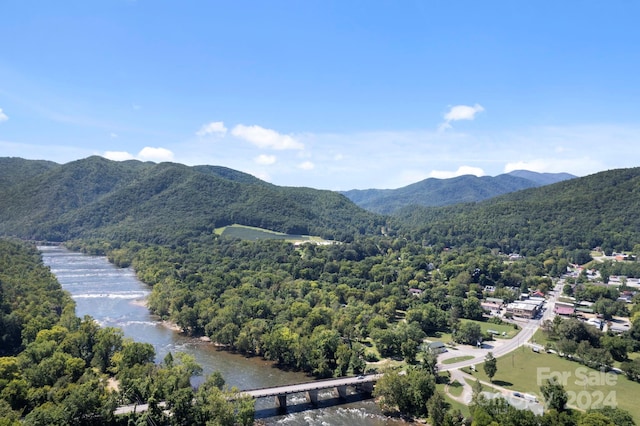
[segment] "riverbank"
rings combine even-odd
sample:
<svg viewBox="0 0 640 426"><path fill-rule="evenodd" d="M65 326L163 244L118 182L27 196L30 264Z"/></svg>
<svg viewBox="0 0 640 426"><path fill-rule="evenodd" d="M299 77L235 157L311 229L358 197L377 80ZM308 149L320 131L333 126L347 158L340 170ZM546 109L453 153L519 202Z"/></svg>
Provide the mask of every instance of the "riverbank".
<svg viewBox="0 0 640 426"><path fill-rule="evenodd" d="M163 327L167 329L175 332L182 333L183 331L179 325L174 322L167 320L160 320L160 319L156 322ZM142 307L149 310L148 299L137 299L132 301L131 304L135 306ZM197 338L204 342L211 342L210 338L206 336L201 336ZM214 346L218 346L222 347L222 345L218 345L214 343Z"/></svg>

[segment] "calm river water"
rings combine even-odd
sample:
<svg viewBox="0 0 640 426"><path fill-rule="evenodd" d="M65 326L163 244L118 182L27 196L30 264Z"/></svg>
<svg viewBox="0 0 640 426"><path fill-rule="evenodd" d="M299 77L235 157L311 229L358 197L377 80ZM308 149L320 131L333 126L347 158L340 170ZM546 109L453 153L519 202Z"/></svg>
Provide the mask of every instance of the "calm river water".
<svg viewBox="0 0 640 426"><path fill-rule="evenodd" d="M138 341L151 343L155 348L158 362L168 353L185 352L193 355L202 367L205 375L218 371L224 376L227 385L243 390L309 381L310 378L301 373L285 372L258 358L247 358L215 349L211 344L187 337L163 326L156 317L151 315L142 303L150 292L150 288L137 279L133 270L129 268L122 269L110 264L105 257L91 256L73 252L58 246L41 246L40 250L45 264L51 269L64 289L71 294L76 303L76 314L80 317L90 315L102 325L121 328L126 336ZM259 400L256 405L256 416L268 425L357 425L369 426L396 425L401 423L385 418L372 400L360 401L312 410L308 410L302 395L295 395L287 402L292 406L289 414L276 416L273 400ZM203 378L194 378L194 384L199 384Z"/></svg>

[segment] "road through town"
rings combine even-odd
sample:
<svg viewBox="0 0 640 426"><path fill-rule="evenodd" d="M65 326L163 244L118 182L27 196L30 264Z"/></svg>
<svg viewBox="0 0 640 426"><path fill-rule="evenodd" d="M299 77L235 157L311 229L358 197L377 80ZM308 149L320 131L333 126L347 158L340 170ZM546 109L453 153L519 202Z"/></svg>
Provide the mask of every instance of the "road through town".
<svg viewBox="0 0 640 426"><path fill-rule="evenodd" d="M557 284L545 303L543 314L540 318L527 320L513 321L521 327L521 331L514 337L510 339L499 339L495 341L484 343L481 348L477 348L470 346L459 346L452 350L440 355L438 367L440 371L448 371L455 370L484 362L484 359L490 351L497 358L507 354L515 350L524 345L530 345L530 341L535 333L543 322L547 320L553 320L556 295L560 294L563 284L562 281ZM448 359L462 356L472 356L474 358L451 364L443 364L442 362Z"/></svg>

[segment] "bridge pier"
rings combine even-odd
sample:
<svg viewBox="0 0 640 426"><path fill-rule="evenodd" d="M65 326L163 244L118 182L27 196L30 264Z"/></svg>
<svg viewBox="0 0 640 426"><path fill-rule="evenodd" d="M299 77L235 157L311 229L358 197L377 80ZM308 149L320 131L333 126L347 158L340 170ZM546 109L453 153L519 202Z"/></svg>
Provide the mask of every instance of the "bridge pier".
<svg viewBox="0 0 640 426"><path fill-rule="evenodd" d="M286 411L287 406L287 402L286 399L287 395L285 394L280 394L275 396L275 400L276 406L279 410L284 411Z"/></svg>
<svg viewBox="0 0 640 426"><path fill-rule="evenodd" d="M366 382L357 386L357 389L361 392L369 394L372 394L374 389L374 383L372 382Z"/></svg>
<svg viewBox="0 0 640 426"><path fill-rule="evenodd" d="M307 402L311 403L314 407L317 406L318 398L318 390L316 389L314 390L310 390L306 392L306 396Z"/></svg>
<svg viewBox="0 0 640 426"><path fill-rule="evenodd" d="M336 388L337 396L341 399L346 399L347 395L347 386L345 385L339 385L341 386L336 386Z"/></svg>

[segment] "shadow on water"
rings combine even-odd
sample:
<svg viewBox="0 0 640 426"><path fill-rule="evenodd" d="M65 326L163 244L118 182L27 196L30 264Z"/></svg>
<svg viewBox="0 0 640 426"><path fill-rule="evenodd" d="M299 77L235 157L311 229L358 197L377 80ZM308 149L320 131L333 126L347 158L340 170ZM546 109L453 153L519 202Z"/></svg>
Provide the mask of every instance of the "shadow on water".
<svg viewBox="0 0 640 426"><path fill-rule="evenodd" d="M301 402L291 401L290 395L287 399L287 405L286 409L282 409L275 407L275 403L273 399L271 399L271 407L268 408L256 407L255 416L256 420L269 418L279 416L286 414L293 414L318 409L336 406L364 401L372 399L371 394L359 393L349 395L344 398L332 397L324 399L319 399L316 405L314 405L308 402ZM266 405L264 400L258 405ZM297 396L303 394L295 394Z"/></svg>

